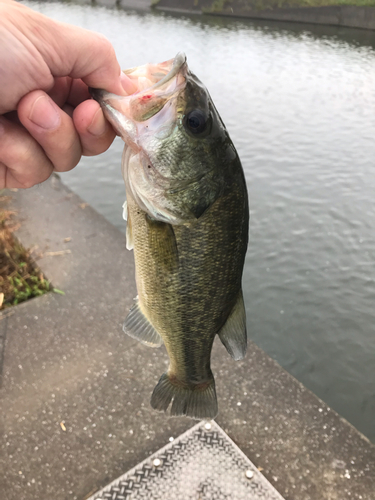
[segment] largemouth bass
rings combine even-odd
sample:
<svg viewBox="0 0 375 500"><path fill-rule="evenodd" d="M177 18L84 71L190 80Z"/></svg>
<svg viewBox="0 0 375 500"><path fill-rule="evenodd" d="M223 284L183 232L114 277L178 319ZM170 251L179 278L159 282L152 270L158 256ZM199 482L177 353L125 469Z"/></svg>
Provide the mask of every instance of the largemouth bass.
<svg viewBox="0 0 375 500"><path fill-rule="evenodd" d="M199 419L211 419L217 415L217 402L214 379L210 366L211 348L217 334L233 359L241 359L245 355L247 342L245 310L241 286L242 274L248 239L248 200L245 179L238 155L206 88L188 68L185 55L179 53L174 59L155 65L150 64L126 70L127 76L136 82L138 92L124 98L101 90L91 89L92 95L101 105L106 117L125 142L122 166L126 189L127 249L134 249L138 298L125 320L124 332L147 345L158 347L164 342L170 361L168 371L162 375L150 398L153 409L166 411L171 404L170 415L185 415Z"/></svg>

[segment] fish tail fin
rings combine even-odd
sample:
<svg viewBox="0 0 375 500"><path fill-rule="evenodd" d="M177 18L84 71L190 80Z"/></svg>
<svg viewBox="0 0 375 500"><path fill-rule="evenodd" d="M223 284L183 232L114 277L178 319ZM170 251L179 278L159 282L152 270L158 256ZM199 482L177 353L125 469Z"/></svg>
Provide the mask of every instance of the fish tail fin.
<svg viewBox="0 0 375 500"><path fill-rule="evenodd" d="M185 384L180 384L171 381L168 373L164 373L156 386L151 397L151 406L155 409L161 411L166 411L172 401L170 416L178 416L185 415L195 419L206 420L216 418L218 411L217 400L215 386L215 382L213 377L206 382L192 387Z"/></svg>

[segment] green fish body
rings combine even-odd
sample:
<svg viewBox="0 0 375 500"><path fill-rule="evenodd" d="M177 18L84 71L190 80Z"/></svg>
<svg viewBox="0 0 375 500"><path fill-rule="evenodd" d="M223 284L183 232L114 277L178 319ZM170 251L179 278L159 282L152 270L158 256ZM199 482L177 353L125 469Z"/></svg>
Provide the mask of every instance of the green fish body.
<svg viewBox="0 0 375 500"><path fill-rule="evenodd" d="M151 397L152 408L166 411L171 404L170 415L186 415L200 419L214 418L218 412L214 378L210 366L211 349L217 333L233 359L241 359L246 353L246 318L241 286L242 274L248 239L248 200L245 179L240 161L223 123L205 87L188 69L185 57L179 53L174 60L156 65L148 65L126 71L128 75L141 82L146 87L136 94L123 98L95 90L91 93L101 104L106 115L126 143L123 159L123 169L127 199L127 247L134 249L138 298L125 321L124 331L147 345L154 346L165 344L170 362L168 370L161 378Z"/></svg>

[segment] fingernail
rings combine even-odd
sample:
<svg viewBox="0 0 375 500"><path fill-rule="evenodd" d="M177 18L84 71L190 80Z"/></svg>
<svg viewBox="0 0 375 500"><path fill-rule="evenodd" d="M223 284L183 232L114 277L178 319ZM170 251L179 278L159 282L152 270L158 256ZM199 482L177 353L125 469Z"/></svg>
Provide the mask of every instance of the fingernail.
<svg viewBox="0 0 375 500"><path fill-rule="evenodd" d="M136 91L136 87L129 77L122 72L121 73L120 77L122 85L125 91L128 95L133 93Z"/></svg>
<svg viewBox="0 0 375 500"><path fill-rule="evenodd" d="M106 130L107 126L106 121L101 110L102 109L98 109L93 118L90 124L87 129L92 135L96 136L100 136L104 134Z"/></svg>
<svg viewBox="0 0 375 500"><path fill-rule="evenodd" d="M52 130L58 127L61 121L60 115L57 109L57 105L47 96L40 96L34 103L30 112L29 117L30 121L31 121L38 126L47 130Z"/></svg>

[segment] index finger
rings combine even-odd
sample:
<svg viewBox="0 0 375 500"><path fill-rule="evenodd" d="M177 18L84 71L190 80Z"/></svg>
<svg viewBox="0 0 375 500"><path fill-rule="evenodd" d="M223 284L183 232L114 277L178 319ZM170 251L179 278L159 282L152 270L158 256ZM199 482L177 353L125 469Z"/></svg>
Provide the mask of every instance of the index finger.
<svg viewBox="0 0 375 500"><path fill-rule="evenodd" d="M35 12L33 16L29 16L29 11L23 11L22 7L23 14L27 19L25 34L42 56L53 76L69 76L75 79L82 79L86 85L96 88L101 88L119 95L126 93L134 86L128 77L122 73L112 45L104 35L78 27L56 21ZM128 87L128 91L124 92L124 85Z"/></svg>

